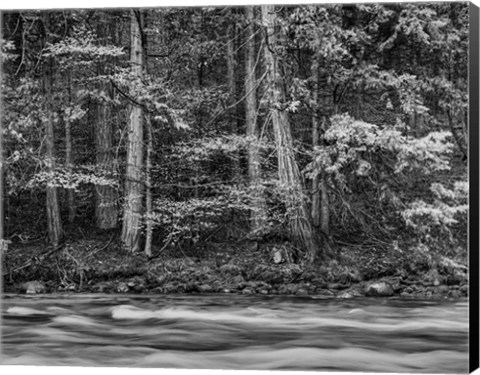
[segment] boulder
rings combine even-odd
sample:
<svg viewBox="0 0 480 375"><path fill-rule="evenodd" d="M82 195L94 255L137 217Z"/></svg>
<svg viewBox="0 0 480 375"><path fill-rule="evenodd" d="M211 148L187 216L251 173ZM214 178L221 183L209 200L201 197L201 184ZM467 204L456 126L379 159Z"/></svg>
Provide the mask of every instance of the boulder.
<svg viewBox="0 0 480 375"><path fill-rule="evenodd" d="M394 290L391 284L384 282L378 282L367 285L365 289L365 294L366 296L377 297L388 297L394 295Z"/></svg>
<svg viewBox="0 0 480 375"><path fill-rule="evenodd" d="M23 284L22 283L21 289L27 294L33 294L44 293L46 292L46 288L44 284L42 282L38 281L30 281Z"/></svg>
<svg viewBox="0 0 480 375"><path fill-rule="evenodd" d="M130 290L129 289L128 285L124 282L119 282L117 286L117 292L122 293L126 293Z"/></svg>
<svg viewBox="0 0 480 375"><path fill-rule="evenodd" d="M308 295L308 291L307 290L303 288L299 288L295 293L295 295L300 296L306 296Z"/></svg>

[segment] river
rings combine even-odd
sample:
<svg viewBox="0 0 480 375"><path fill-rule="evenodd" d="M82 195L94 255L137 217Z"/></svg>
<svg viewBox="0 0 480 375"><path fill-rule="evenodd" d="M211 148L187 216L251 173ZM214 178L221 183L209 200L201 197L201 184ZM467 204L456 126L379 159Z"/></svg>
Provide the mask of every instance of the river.
<svg viewBox="0 0 480 375"><path fill-rule="evenodd" d="M466 373L468 369L468 304L466 300L446 301L391 299L361 299L343 300L322 298L229 296L212 295L170 296L42 295L26 296L3 295L2 312L2 364L136 367L291 370L438 373Z"/></svg>

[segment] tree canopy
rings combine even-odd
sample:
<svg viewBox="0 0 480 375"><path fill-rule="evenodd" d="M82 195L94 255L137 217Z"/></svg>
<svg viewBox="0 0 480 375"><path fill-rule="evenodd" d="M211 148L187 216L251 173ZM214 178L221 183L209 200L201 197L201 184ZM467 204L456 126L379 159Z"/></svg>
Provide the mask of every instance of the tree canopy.
<svg viewBox="0 0 480 375"><path fill-rule="evenodd" d="M119 237L124 250L159 256L166 251L179 254L190 249L202 249L212 241L286 241L292 261L304 265L337 257L350 246L371 246L420 252L425 249L453 257L466 251L468 201L467 164L468 134L468 4L444 3L352 4L245 7L221 7L3 12L2 19L4 198L4 237L13 241L43 239L56 246L68 240L96 232L110 231Z"/></svg>

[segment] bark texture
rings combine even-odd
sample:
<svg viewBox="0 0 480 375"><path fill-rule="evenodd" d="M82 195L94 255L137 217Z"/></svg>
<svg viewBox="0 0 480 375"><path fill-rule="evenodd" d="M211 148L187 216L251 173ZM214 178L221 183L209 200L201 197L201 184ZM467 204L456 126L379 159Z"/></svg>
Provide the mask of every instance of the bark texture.
<svg viewBox="0 0 480 375"><path fill-rule="evenodd" d="M73 149L72 144L71 125L70 114L68 113L66 114L65 125L66 153L65 159L67 170L68 168L69 173L72 173L73 162L72 157L73 159L72 151ZM67 189L68 201L68 220L70 225L74 223L75 217L75 212L74 193L73 189ZM72 104L72 90L71 73L70 71L68 77L69 96L69 100Z"/></svg>
<svg viewBox="0 0 480 375"><path fill-rule="evenodd" d="M116 119L116 115L112 110L111 104L106 100L97 101L96 108L95 143L96 157L97 165L103 175L112 178L112 172L117 169L117 165L114 150L114 136L113 125ZM119 216L118 199L118 193L116 188L110 185L96 185L95 204L95 217L96 225L99 229L108 230L116 228ZM97 25L97 34L101 36L100 43L106 44L109 36L116 43L120 43L118 32L119 26L115 24L108 26L101 23ZM105 93L106 97L113 98L113 89L110 83L103 82L99 84L98 88ZM100 67L99 74L107 74L104 68Z"/></svg>
<svg viewBox="0 0 480 375"><path fill-rule="evenodd" d="M4 240L5 235L4 230L4 168L4 162L3 139L3 116L0 116L0 261L5 251L7 251L7 245ZM0 113L3 113L3 95L2 91L3 83L3 64L0 58ZM2 17L0 17L0 51L2 50L3 44L2 46L3 36L2 30L3 25L2 21Z"/></svg>
<svg viewBox="0 0 480 375"><path fill-rule="evenodd" d="M264 50L269 94L273 126L278 158L278 172L280 182L287 191L287 211L290 235L294 243L305 252L307 262L312 264L315 259L317 251L317 243L315 234L312 227L310 217L305 200L302 177L295 159L291 129L288 114L282 107L285 100L285 95L283 87L283 80L280 73L278 57L275 52L277 46L276 37L276 24L275 7L271 5L262 5L262 23L265 31L266 41Z"/></svg>
<svg viewBox="0 0 480 375"><path fill-rule="evenodd" d="M152 257L152 243L153 227L153 223L151 219L152 211L152 193L151 172L152 164L151 160L153 151L153 140L152 125L150 120L148 116L146 117L147 133L147 144L146 167L146 211L145 209L146 231L145 246L144 251L147 256Z"/></svg>
<svg viewBox="0 0 480 375"><path fill-rule="evenodd" d="M54 127L52 85L53 85L52 58L48 57L44 62L43 69L43 74L46 109L46 148L45 162L48 170L52 174L55 170L55 160ZM47 212L48 234L50 243L54 246L58 246L62 238L63 233L58 196L58 188L47 183L46 194L46 206ZM50 16L48 12L43 12L42 17L43 25L45 30L44 43L48 43L49 18Z"/></svg>
<svg viewBox="0 0 480 375"><path fill-rule="evenodd" d="M143 162L143 110L140 106L132 105L130 116L128 134L127 166L126 173L125 203L121 239L123 244L126 249L132 252L136 252L140 249L143 209ZM140 11L131 10L131 59L132 71L135 77L141 78L144 67L144 61L142 39L141 35L142 25L142 15ZM134 83L131 88L131 92L134 96L135 89Z"/></svg>
<svg viewBox="0 0 480 375"><path fill-rule="evenodd" d="M318 117L318 111L316 110L318 105L318 63L316 58L312 65L312 76L314 84L313 93L312 97L313 105L315 109L312 115L312 148L318 147L319 143L319 135L320 125ZM319 185L320 185L320 175L316 174L312 181L312 222L315 227L320 227L320 217L321 197Z"/></svg>
<svg viewBox="0 0 480 375"><path fill-rule="evenodd" d="M260 182L261 175L260 162L259 135L257 121L257 109L256 86L257 84L255 74L256 59L255 50L255 31L254 24L255 18L253 6L248 6L245 8L246 18L248 23L246 36L247 38L246 48L245 79L246 105L245 112L247 136L251 141L248 147L248 170L249 182L252 189L252 199L254 207L251 216L251 223L252 229L258 229L264 226L266 218L266 205L263 188Z"/></svg>
<svg viewBox="0 0 480 375"><path fill-rule="evenodd" d="M227 79L229 91L229 105L233 105L236 101L237 91L237 87L235 74L236 68L235 40L236 38L236 25L232 23L228 26L227 33ZM238 181L241 177L240 158L239 153L236 151L233 161L233 171L234 179ZM229 121L232 134L237 134L236 107L230 110Z"/></svg>
<svg viewBox="0 0 480 375"><path fill-rule="evenodd" d="M97 109L97 123L95 129L96 151L96 158L97 164L104 174L108 175L115 167L115 162L113 150L113 133L112 124L110 120L111 113L108 103L103 102L98 104ZM115 228L118 220L117 195L115 187L107 185L96 185L96 203L95 210L96 224L98 228L106 230ZM104 84L103 90L107 92L108 88Z"/></svg>
<svg viewBox="0 0 480 375"><path fill-rule="evenodd" d="M312 222L315 227L320 228L324 235L329 235L329 218L330 214L329 205L329 197L326 179L327 178L326 173L322 172L314 177L312 183ZM326 120L323 116L320 122L318 111L314 111L312 118L312 147L314 148L319 146L320 132L324 133L326 130ZM312 66L312 75L315 86L313 92L313 102L316 109L320 105L318 95L319 86L318 65L318 60L314 59Z"/></svg>

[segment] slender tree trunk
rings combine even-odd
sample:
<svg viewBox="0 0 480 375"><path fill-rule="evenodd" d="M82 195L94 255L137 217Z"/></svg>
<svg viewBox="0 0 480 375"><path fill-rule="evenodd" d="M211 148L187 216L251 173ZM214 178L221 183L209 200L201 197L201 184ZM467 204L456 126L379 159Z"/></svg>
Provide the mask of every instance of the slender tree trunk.
<svg viewBox="0 0 480 375"><path fill-rule="evenodd" d="M329 197L326 179L327 177L324 171L314 177L312 184L312 220L313 224L316 228L320 228L324 235L328 236L329 232L329 218L330 214ZM316 110L312 117L312 147L319 147L319 139L320 129L324 133L326 130L326 120L323 116L321 122L318 121L318 113ZM318 64L318 60L314 58L314 62L312 65L312 75L314 83L313 100L315 109L319 104L318 93L319 87ZM336 107L334 111L338 111L338 107Z"/></svg>
<svg viewBox="0 0 480 375"><path fill-rule="evenodd" d="M312 147L314 148L319 145L319 131L320 125L318 119L318 113L317 109L318 105L318 61L315 57L312 66L312 76L314 85L313 90L313 107L314 109L312 117ZM321 199L319 186L320 182L320 175L318 174L313 178L312 185L312 222L315 227L320 227L320 211Z"/></svg>
<svg viewBox="0 0 480 375"><path fill-rule="evenodd" d="M5 240L4 225L4 162L3 139L3 117L4 116L0 115L0 262L4 265L3 259L3 255L7 250L7 244ZM3 66L2 59L0 59L0 114L4 113L3 102L3 94L2 90L3 86ZM2 21L4 16L0 13L0 52L3 47L2 43L3 39L3 25Z"/></svg>
<svg viewBox="0 0 480 375"><path fill-rule="evenodd" d="M320 192L320 200L321 204L320 211L320 228L324 235L328 236L330 233L330 229L329 225L330 221L330 206L329 193L327 183L327 175L323 170L320 176L319 186ZM325 133L326 129L327 122L325 117L322 118L321 126L322 132ZM328 248L329 252L331 250Z"/></svg>
<svg viewBox="0 0 480 375"><path fill-rule="evenodd" d="M142 171L143 163L143 110L140 106L132 105L130 116L129 126L127 160L125 200L125 204L121 239L126 249L132 252L137 252L140 248L141 232L143 209L142 199L143 197L143 175ZM131 57L132 71L137 79L142 77L144 66L144 56L141 33L142 31L142 12L133 10L131 12ZM133 83L131 90L132 94L136 91Z"/></svg>
<svg viewBox="0 0 480 375"><path fill-rule="evenodd" d="M110 118L111 114L108 102L102 102L97 104L97 123L95 128L96 150L96 156L97 166L101 169L104 174L108 175L114 168L113 135L112 123ZM96 204L95 208L96 224L98 228L106 230L115 228L118 220L117 196L116 189L109 185L96 185ZM103 86L104 91L108 91L107 85Z"/></svg>
<svg viewBox="0 0 480 375"><path fill-rule="evenodd" d="M72 173L72 145L71 126L70 113L66 114L65 128L66 148L66 165L67 169L70 174ZM67 189L68 201L68 220L70 224L73 224L75 217L74 194L73 189ZM72 105L72 90L71 73L70 71L68 76L69 94L69 104Z"/></svg>
<svg viewBox="0 0 480 375"><path fill-rule="evenodd" d="M52 93L53 79L53 75L52 68L53 62L51 57L48 57L44 63L43 72L44 87L47 117L46 122L46 163L48 171L52 174L55 170L54 139L53 95ZM46 193L47 218L49 241L54 247L58 246L62 238L63 234L58 196L58 188L54 186L47 184ZM49 16L49 12L43 12L43 23L45 30L45 37L44 42L48 43Z"/></svg>
<svg viewBox="0 0 480 375"><path fill-rule="evenodd" d="M236 64L235 55L235 49L236 25L232 23L228 26L227 35L227 78L229 93L229 101L230 105L236 102L236 98L237 88L235 76ZM241 173L239 153L238 152L234 154L233 163L233 171L234 179L238 181L241 177ZM236 108L233 108L230 112L229 121L232 135L237 133L236 113Z"/></svg>
<svg viewBox="0 0 480 375"><path fill-rule="evenodd" d="M266 217L266 203L264 195L263 187L260 182L260 155L257 116L256 82L255 71L255 33L254 24L255 18L253 6L246 6L245 10L248 23L246 36L248 40L246 44L245 83L246 101L245 116L246 120L247 136L250 140L248 148L248 168L249 182L253 193L252 201L254 208L251 214L251 227L255 230L264 228Z"/></svg>
<svg viewBox="0 0 480 375"><path fill-rule="evenodd" d="M317 251L317 243L310 219L310 215L305 201L302 177L295 159L291 129L288 114L282 107L285 100L285 94L283 90L283 81L280 73L278 59L274 52L276 48L275 11L274 5L262 5L262 22L265 29L267 39L264 47L265 61L265 66L268 78L271 112L278 159L278 171L280 183L287 189L287 209L289 224L289 231L293 241L306 252L307 263L312 263L315 259Z"/></svg>
<svg viewBox="0 0 480 375"><path fill-rule="evenodd" d="M151 177L151 171L152 165L151 158L153 150L153 142L152 125L149 117L146 115L147 144L146 167L146 208L145 212L146 224L146 231L145 246L144 251L146 255L150 257L152 254L152 244L153 224L151 219L152 211L152 200Z"/></svg>

